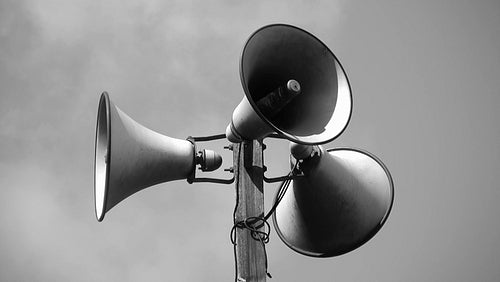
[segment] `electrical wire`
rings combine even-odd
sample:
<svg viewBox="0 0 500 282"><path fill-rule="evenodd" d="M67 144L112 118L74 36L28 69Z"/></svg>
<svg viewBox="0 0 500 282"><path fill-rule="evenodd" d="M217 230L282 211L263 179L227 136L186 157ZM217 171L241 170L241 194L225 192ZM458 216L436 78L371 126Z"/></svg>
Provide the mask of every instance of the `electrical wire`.
<svg viewBox="0 0 500 282"><path fill-rule="evenodd" d="M236 250L236 229L248 229L252 238L260 242L263 248L265 259L266 274L269 278L273 278L268 271L268 262L265 244L269 242L271 228L268 220L275 211L285 194L297 169L298 161L288 174L288 178L282 182L279 188L273 205L269 211L265 216L258 216L248 217L245 219L237 222L235 221L230 233L230 237L233 247L235 262L235 281L238 282L237 263L238 265ZM233 213L233 220L235 220L239 204L239 181L236 182L237 187L236 200L236 204ZM238 155L238 161L240 161L241 152L241 148L239 148ZM262 227L264 227L262 231Z"/></svg>

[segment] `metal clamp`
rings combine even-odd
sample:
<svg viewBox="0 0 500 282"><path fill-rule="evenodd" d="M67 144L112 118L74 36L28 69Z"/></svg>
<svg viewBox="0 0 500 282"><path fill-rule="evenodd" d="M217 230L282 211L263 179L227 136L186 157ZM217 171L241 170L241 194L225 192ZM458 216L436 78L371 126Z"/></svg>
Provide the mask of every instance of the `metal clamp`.
<svg viewBox="0 0 500 282"><path fill-rule="evenodd" d="M187 178L187 182L191 184L197 182L219 183L220 184L230 184L234 182L235 180L234 173L232 178L228 179L208 178L196 178L196 168L193 168L192 172L191 173ZM214 135L202 137L194 137L190 136L185 139L193 144L193 151L196 152L196 141L201 142L210 141L214 140L223 139L227 138L225 134L217 134L219 135ZM196 153L194 155L194 162L196 165Z"/></svg>

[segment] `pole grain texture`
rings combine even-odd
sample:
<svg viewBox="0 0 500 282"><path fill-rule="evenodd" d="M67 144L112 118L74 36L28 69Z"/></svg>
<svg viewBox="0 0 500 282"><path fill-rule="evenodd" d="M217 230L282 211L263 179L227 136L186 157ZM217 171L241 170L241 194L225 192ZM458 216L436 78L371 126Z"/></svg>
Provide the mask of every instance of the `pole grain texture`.
<svg viewBox="0 0 500 282"><path fill-rule="evenodd" d="M238 144L234 144L233 153L235 172L237 200L235 211L234 222L243 221L250 217L259 217L264 215L263 171L262 140L243 141ZM262 282L266 281L266 254L262 243L258 240L253 239L249 230L244 228L236 228L236 250L235 254L236 258L236 281L243 281Z"/></svg>

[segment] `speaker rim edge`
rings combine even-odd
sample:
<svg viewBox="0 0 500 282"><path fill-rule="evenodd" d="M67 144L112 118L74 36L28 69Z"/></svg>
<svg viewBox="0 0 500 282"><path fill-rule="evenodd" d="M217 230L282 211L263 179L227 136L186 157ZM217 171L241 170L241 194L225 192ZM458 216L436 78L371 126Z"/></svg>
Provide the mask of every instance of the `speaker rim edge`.
<svg viewBox="0 0 500 282"><path fill-rule="evenodd" d="M104 102L107 128L106 127L107 141L107 155L106 157L107 161L105 177L104 190L104 196L103 200L102 213L99 218L97 211L96 185L96 163L97 149L98 143L97 141L99 132L98 131L99 126L96 126L95 144L94 161L94 200L95 212L98 222L101 222L104 218L107 211L107 202L109 183L109 177L111 162L111 156L110 158L111 150L111 118L110 113L111 105L109 95L105 90L101 95L98 111L98 115L99 115L99 110L102 102ZM97 117L98 122L99 124L99 116Z"/></svg>

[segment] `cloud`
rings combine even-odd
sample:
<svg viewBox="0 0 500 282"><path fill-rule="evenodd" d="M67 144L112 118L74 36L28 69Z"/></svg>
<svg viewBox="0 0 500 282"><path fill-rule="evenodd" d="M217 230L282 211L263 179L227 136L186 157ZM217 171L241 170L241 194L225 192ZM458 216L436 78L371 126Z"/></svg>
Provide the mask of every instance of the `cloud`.
<svg viewBox="0 0 500 282"><path fill-rule="evenodd" d="M0 204L0 276L1 280L94 281L149 281L162 280L168 272L172 281L187 281L210 277L212 281L229 280L233 275L233 252L228 239L234 198L232 187L221 188L215 185L188 186L185 182L170 183L143 191L123 203L101 224L96 223L93 212L92 180L95 120L99 93L109 91L113 101L133 118L159 132L178 138L194 135L223 133L233 110L243 96L238 71L239 54L246 39L256 28L269 23L280 22L296 23L305 28L328 24L328 34L336 29L340 16L337 3L330 1L318 2L315 16L304 16L304 10L310 5L303 1L292 1L279 3L222 1L217 3L186 1L39 1L0 1L0 184L1 189Z"/></svg>

